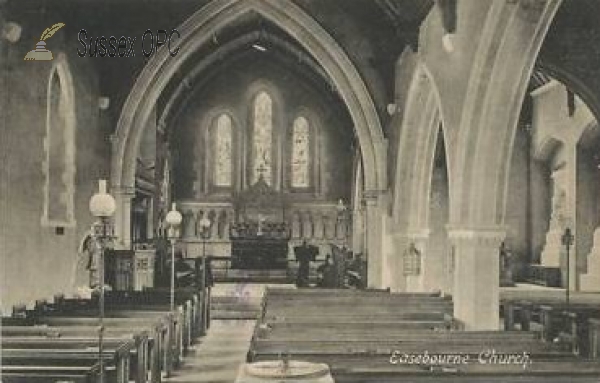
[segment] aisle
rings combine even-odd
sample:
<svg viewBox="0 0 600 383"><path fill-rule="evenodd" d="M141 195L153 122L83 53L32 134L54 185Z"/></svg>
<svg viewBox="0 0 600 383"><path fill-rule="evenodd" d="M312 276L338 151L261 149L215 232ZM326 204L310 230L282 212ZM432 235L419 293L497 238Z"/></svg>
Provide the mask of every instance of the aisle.
<svg viewBox="0 0 600 383"><path fill-rule="evenodd" d="M246 357L256 322L254 318L260 311L260 305L262 297L268 284L236 283L220 283L215 285L211 292L213 305L211 311L213 320L206 336L199 339L192 350L184 357L183 365L175 371L173 377L165 380L166 382L189 383L231 383L235 382L239 366L246 361ZM276 285L280 287L295 288L290 285Z"/></svg>
<svg viewBox="0 0 600 383"><path fill-rule="evenodd" d="M164 380L168 382L191 383L201 383L205 382L218 383L234 383L240 364L245 362L255 324L255 320L214 320L207 335L200 340L185 358L183 366L175 371L175 376Z"/></svg>

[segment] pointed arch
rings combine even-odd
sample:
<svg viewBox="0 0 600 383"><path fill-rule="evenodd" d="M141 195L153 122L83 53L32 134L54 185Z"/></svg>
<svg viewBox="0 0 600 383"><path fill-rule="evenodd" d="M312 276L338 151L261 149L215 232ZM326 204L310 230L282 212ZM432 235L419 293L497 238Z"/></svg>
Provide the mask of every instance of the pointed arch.
<svg viewBox="0 0 600 383"><path fill-rule="evenodd" d="M475 56L466 91L466 97L460 118L460 126L456 140L456 162L453 166L454 176L454 185L450 185L452 203L450 214L452 226L477 227L503 227L506 213L506 199L508 192L508 180L514 140L523 101L535 62L551 22L561 4L561 0L542 1L539 7L529 7L520 3L494 2L488 13L486 21L481 32L482 37Z"/></svg>
<svg viewBox="0 0 600 383"><path fill-rule="evenodd" d="M213 35L244 15L255 12L272 22L298 41L315 59L329 76L345 103L351 116L363 159L366 189L377 193L387 188L385 153L386 144L378 115L372 99L365 84L357 70L345 52L320 24L290 0L214 0L196 12L177 29L181 34L179 54L172 58L167 50L161 50L150 59L138 77L124 104L116 129L111 164L111 185L117 200L117 233L125 246L129 245L128 224L130 199L134 189L135 164L141 138L152 109L156 105L158 98L173 76L194 53L209 42Z"/></svg>
<svg viewBox="0 0 600 383"><path fill-rule="evenodd" d="M149 112L170 79L190 55L208 42L213 34L245 14L254 11L277 25L296 39L316 60L330 77L346 104L353 120L359 144L362 150L366 171L366 183L371 190L384 190L386 186L384 155L381 149L385 146L385 142L379 119L371 97L357 70L343 50L327 32L310 16L289 0L215 0L196 12L178 28L181 34L179 55L171 58L166 50L159 52L151 58L138 78L125 103L117 125L111 175L113 186L126 188L131 186L135 170L134 162L138 147L141 133L149 116Z"/></svg>
<svg viewBox="0 0 600 383"><path fill-rule="evenodd" d="M397 153L393 153L395 160L395 169L393 195L391 212L395 222L405 231L418 232L429 229L429 210L431 190L431 182L438 135L441 133L446 144L447 140L443 122L439 93L433 79L418 55L414 53L405 51L401 59L405 63L399 63L400 71L404 70L412 73L407 92L402 118L396 122L400 131L397 138ZM450 154L446 149L446 163L450 164Z"/></svg>

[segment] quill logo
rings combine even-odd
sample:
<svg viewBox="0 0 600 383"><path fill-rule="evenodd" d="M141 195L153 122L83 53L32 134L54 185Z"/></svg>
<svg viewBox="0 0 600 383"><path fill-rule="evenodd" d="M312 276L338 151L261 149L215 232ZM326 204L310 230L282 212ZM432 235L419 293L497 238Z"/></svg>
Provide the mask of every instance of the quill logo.
<svg viewBox="0 0 600 383"><path fill-rule="evenodd" d="M56 23L50 27L45 29L40 38L40 41L36 45L35 49L28 52L24 58L24 61L49 61L54 59L53 55L51 51L46 48L46 40L53 36L57 31L65 25L64 23Z"/></svg>

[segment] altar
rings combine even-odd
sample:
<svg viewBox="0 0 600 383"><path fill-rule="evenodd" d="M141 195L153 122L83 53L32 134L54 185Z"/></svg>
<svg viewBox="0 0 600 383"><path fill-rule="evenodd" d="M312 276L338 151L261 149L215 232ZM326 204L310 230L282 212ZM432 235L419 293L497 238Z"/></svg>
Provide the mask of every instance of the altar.
<svg viewBox="0 0 600 383"><path fill-rule="evenodd" d="M234 205L235 222L230 226L229 233L231 244L231 269L278 270L287 269L288 244L290 237L290 231L285 221L285 199L282 193L276 191L269 186L261 176L256 183L236 197Z"/></svg>

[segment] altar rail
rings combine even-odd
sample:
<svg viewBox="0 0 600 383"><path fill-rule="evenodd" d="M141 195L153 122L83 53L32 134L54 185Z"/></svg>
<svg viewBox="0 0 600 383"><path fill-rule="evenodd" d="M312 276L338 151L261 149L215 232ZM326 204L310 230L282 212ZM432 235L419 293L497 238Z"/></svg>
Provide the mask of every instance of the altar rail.
<svg viewBox="0 0 600 383"><path fill-rule="evenodd" d="M235 214L233 204L228 202L209 202L181 201L177 203L183 215L182 232L182 246L188 256L198 256L204 254L216 256L231 256L231 243L229 237L229 229L235 221ZM330 254L330 245L347 246L351 243L351 218L349 214L340 214L337 209L337 202L324 201L322 202L296 202L287 207L283 215L290 232L290 250L289 257L293 257L292 248L301 243L303 238L320 247L320 254ZM204 238L200 222L205 217L211 222L210 228L206 230Z"/></svg>

